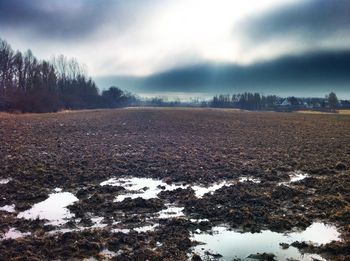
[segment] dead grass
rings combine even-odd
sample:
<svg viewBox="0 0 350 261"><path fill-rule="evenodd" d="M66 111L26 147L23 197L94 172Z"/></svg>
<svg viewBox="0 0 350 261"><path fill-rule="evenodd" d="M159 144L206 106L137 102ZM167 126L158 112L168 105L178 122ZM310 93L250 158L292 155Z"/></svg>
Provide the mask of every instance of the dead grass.
<svg viewBox="0 0 350 261"><path fill-rule="evenodd" d="M304 110L299 110L301 111L297 111L297 113L308 114L328 114L333 115L331 114L335 114L337 113L328 112L320 111Z"/></svg>
<svg viewBox="0 0 350 261"><path fill-rule="evenodd" d="M321 111L307 110L303 110L297 111L297 113L308 114L324 114L333 115L337 114L342 115L350 115L350 109L341 109L343 110L338 110L337 113Z"/></svg>
<svg viewBox="0 0 350 261"><path fill-rule="evenodd" d="M346 109L342 110L338 110L338 113L342 115L350 115L350 109Z"/></svg>

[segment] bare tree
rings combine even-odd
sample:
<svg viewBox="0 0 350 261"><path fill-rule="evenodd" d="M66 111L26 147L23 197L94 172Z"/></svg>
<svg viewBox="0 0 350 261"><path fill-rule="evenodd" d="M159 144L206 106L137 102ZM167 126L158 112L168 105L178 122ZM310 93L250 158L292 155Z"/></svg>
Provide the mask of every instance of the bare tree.
<svg viewBox="0 0 350 261"><path fill-rule="evenodd" d="M125 105L135 97L126 94L118 89L112 89L109 95L100 95L97 87L94 81L88 77L86 67L82 65L74 58L69 59L62 55L56 56L50 62L37 60L30 49L23 54L20 51L14 52L11 47L7 42L0 39L0 104L1 108L5 108L4 103L11 103L12 109L19 109L23 111L36 112L55 111L61 108L69 108L73 109L90 108L111 106L111 100L113 100L113 107L119 107Z"/></svg>
<svg viewBox="0 0 350 261"><path fill-rule="evenodd" d="M11 86L9 85L12 85L12 74L13 72L12 67L13 55L13 51L11 47L7 42L0 39L0 94L5 95Z"/></svg>

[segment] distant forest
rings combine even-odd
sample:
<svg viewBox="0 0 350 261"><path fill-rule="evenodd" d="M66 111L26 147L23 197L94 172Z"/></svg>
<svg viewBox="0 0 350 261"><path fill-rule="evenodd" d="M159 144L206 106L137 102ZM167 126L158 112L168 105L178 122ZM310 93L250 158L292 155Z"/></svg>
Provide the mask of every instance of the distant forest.
<svg viewBox="0 0 350 261"><path fill-rule="evenodd" d="M62 55L55 57L50 61L41 61L36 58L29 49L24 54L19 51L15 52L7 42L0 39L0 109L10 111L18 110L24 112L53 112L64 109L80 109L103 108L110 108L128 106L136 99L133 95L126 93L114 86L109 89L100 93L95 83L91 78L87 76L85 68L78 63L76 59L69 59Z"/></svg>
<svg viewBox="0 0 350 261"><path fill-rule="evenodd" d="M336 94L332 92L324 98L300 98L292 97L282 98L275 95L263 95L259 93L249 93L217 95L209 100L203 100L193 99L189 102L184 102L178 99L172 101L158 97L147 99L141 99L132 94L113 86L106 90L100 92L94 81L87 76L86 69L75 59L69 59L62 55L53 58L49 61L39 60L29 50L24 53L14 51L6 41L0 39L0 111L41 112L54 112L62 110L106 108L114 108L130 106L142 106L173 107L185 106L194 107L235 108L249 110L266 110L289 111L304 109L310 109L334 111L338 108L350 108L350 101L339 101Z"/></svg>
<svg viewBox="0 0 350 261"><path fill-rule="evenodd" d="M286 98L273 95L263 95L259 93L246 92L231 95L227 94L216 95L212 98L208 100L193 99L187 102L183 102L179 100L171 101L165 98L154 98L144 101L138 101L138 104L141 104L145 106L172 107L178 107L182 106L193 107L229 108L257 111L261 110L270 111L283 111L288 112L300 110L312 110L332 112L336 112L337 109L350 109L350 100L339 100L336 94L332 92L327 95L323 98L309 98L307 97L299 98L292 96Z"/></svg>
<svg viewBox="0 0 350 261"><path fill-rule="evenodd" d="M288 111L292 111L304 109L309 109L325 111L334 111L339 108L350 108L350 101L346 100L339 100L336 94L333 92L330 93L323 98L298 98L293 96L285 98L280 97L275 95L269 95L265 96L259 93L255 93L245 92L247 93L229 95L229 94L224 95L220 95L214 96L212 100L207 104L207 106L219 108L235 108L249 110L269 110Z"/></svg>

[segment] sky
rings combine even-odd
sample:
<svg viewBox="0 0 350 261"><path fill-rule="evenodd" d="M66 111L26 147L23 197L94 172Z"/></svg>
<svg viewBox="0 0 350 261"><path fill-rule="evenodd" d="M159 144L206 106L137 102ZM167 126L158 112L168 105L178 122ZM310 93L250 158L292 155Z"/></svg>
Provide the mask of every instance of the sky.
<svg viewBox="0 0 350 261"><path fill-rule="evenodd" d="M350 1L344 0L155 0L0 0L0 38L7 40L14 49L25 50L30 48L36 56L42 59L49 59L56 54L63 54L69 57L75 57L88 68L89 73L102 89L114 85L142 95L167 93L199 95L248 91L300 96L304 95L319 96L331 91L337 91L341 96L350 98Z"/></svg>

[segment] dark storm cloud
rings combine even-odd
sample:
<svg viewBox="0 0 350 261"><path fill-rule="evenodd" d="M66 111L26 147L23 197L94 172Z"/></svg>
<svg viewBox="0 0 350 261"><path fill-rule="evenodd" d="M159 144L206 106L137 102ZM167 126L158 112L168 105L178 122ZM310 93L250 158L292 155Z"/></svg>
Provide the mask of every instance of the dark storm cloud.
<svg viewBox="0 0 350 261"><path fill-rule="evenodd" d="M309 91L315 94L322 90L329 91L329 90L348 91L350 87L350 51L334 51L330 52L321 52L295 56L289 56L266 62L262 62L247 66L243 66L228 64L205 64L171 70L142 78L125 77L99 78L96 80L107 88L106 84L115 84L125 88L135 90L139 92L205 92L212 93L246 91L254 91L276 93L281 94L285 93Z"/></svg>
<svg viewBox="0 0 350 261"><path fill-rule="evenodd" d="M248 18L237 26L236 28L249 38L253 42L258 43L262 41L277 37L287 37L294 34L301 36L304 40L319 40L319 38L328 38L337 35L338 37L349 36L350 30L350 0L308 0L295 4L290 4L257 16ZM335 42L340 39L334 39Z"/></svg>
<svg viewBox="0 0 350 261"><path fill-rule="evenodd" d="M105 0L101 1L91 0L29 0L0 0L0 29L4 28L13 30L22 29L28 30L34 32L43 37L72 38L78 38L86 35L96 30L110 18L110 11L113 10L117 22L115 26L121 26L122 22L117 19L120 14L114 10L124 5L119 1Z"/></svg>

